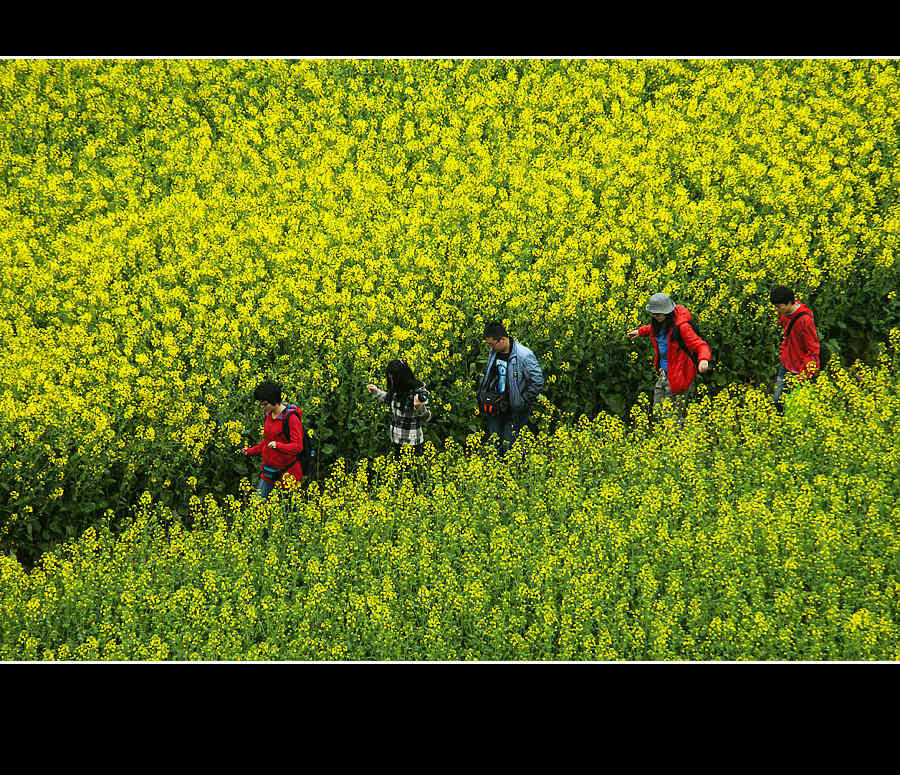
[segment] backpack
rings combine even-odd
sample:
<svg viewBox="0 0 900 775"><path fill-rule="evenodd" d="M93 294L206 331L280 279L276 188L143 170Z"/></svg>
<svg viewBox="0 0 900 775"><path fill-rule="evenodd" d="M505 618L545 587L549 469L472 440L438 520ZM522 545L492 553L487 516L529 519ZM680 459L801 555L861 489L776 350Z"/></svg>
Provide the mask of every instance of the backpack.
<svg viewBox="0 0 900 775"><path fill-rule="evenodd" d="M302 449L298 456L304 478L314 474L316 461L315 458L316 453L311 440L301 419L302 439ZM289 422L289 417L292 413L296 413L299 409L296 405L288 404L282 416L283 427L282 432L288 442L291 441Z"/></svg>
<svg viewBox="0 0 900 775"><path fill-rule="evenodd" d="M506 393L493 390L485 390L479 392L477 396L478 407L480 412L485 415L501 414L507 411L509 407L508 400Z"/></svg>
<svg viewBox="0 0 900 775"><path fill-rule="evenodd" d="M476 397L478 408L482 415L494 415L506 413L509 409L508 391L501 392L495 389L499 380L493 369L486 382L490 386L479 390Z"/></svg>

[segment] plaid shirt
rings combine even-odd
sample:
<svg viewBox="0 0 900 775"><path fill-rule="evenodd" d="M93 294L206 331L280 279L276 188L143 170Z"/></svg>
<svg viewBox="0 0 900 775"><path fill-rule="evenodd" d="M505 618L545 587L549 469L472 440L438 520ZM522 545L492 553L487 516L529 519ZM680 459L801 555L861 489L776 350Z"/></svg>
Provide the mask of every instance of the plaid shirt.
<svg viewBox="0 0 900 775"><path fill-rule="evenodd" d="M428 403L429 399L427 393L423 388L425 395L425 404L417 409L414 405L407 408L401 407L401 402L396 396L391 403L391 439L393 443L415 445L420 444L425 440L421 425L430 419L431 413ZM378 389L374 394L382 402L387 402L387 391Z"/></svg>

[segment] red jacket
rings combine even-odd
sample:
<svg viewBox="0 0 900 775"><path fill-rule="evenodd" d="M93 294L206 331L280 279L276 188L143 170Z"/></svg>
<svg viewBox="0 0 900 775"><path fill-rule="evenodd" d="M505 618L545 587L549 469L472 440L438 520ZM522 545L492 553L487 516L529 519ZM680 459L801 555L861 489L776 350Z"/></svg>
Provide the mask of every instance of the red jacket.
<svg viewBox="0 0 900 775"><path fill-rule="evenodd" d="M673 330L669 331L668 338L667 358L668 364L668 381L673 394L681 393L688 389L694 380L698 369L691 358L672 337ZM675 306L675 325L680 327L682 338L687 348L696 354L698 361L711 359L711 351L709 345L697 335L688 323L692 316L689 310L680 304ZM659 346L652 332L652 328L650 324L639 327L638 332L639 336L650 336L655 352L654 369L659 370Z"/></svg>
<svg viewBox="0 0 900 775"><path fill-rule="evenodd" d="M279 480L280 486L287 486L286 479L289 474L299 482L303 479L302 469L298 456L303 447L302 410L299 408L288 417L291 440L287 440L283 432L283 416L279 415L276 420L271 417L270 413L266 413L265 420L263 441L259 444L244 450L247 455L262 455L262 463L281 469L291 466ZM277 444L276 449L272 449L268 446L274 440ZM261 467L261 476L264 474Z"/></svg>
<svg viewBox="0 0 900 775"><path fill-rule="evenodd" d="M812 311L804 304L798 302L798 309L790 316L778 315L784 333L786 332L791 320L798 317L803 312L809 313L797 319L791 330L789 338L783 338L780 350L781 363L789 373L811 376L817 372L820 366L820 345Z"/></svg>

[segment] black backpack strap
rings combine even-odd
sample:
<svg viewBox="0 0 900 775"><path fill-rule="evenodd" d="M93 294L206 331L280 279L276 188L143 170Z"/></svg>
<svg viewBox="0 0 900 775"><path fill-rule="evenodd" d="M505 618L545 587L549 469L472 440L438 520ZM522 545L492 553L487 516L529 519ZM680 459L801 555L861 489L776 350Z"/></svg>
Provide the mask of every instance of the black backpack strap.
<svg viewBox="0 0 900 775"><path fill-rule="evenodd" d="M285 411L282 416L283 429L282 431L287 441L290 442L291 440L289 425L289 416L299 410L295 405L285 409Z"/></svg>
<svg viewBox="0 0 900 775"><path fill-rule="evenodd" d="M681 330L681 325L690 325L692 321L686 321L685 323L677 324L673 328L673 336L682 350L686 353L693 362L695 366L699 368L697 355L688 348L685 344Z"/></svg>
<svg viewBox="0 0 900 775"><path fill-rule="evenodd" d="M312 448L311 439L301 418L301 430L302 448L297 458L302 458L312 453ZM289 425L289 414L298 412L300 408L293 404L289 409L286 410L283 416L283 432L288 442L291 440Z"/></svg>
<svg viewBox="0 0 900 775"><path fill-rule="evenodd" d="M787 340L796 321L802 317L811 314L806 309L799 314L792 318L785 332L784 339Z"/></svg>

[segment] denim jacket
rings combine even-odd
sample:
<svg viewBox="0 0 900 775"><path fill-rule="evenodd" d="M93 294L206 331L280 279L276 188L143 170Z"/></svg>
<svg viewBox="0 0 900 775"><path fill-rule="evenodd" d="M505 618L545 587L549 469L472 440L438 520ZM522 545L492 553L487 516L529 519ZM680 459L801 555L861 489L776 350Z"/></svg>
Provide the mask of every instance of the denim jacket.
<svg viewBox="0 0 900 775"><path fill-rule="evenodd" d="M544 384L544 377L537 358L531 350L513 339L513 345L509 354L508 365L509 394L510 406L513 411L522 411L529 407L539 393ZM496 354L491 351L479 390L485 389L492 368L496 359Z"/></svg>

